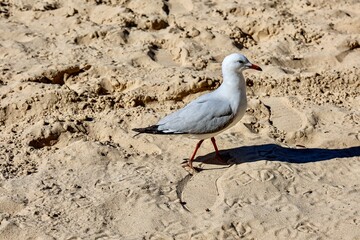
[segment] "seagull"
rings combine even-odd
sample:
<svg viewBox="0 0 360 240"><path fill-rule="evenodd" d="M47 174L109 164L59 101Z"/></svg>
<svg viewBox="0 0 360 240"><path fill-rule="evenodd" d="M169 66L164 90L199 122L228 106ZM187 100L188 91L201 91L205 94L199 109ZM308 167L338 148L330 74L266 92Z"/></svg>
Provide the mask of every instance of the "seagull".
<svg viewBox="0 0 360 240"><path fill-rule="evenodd" d="M225 57L222 63L222 69L223 83L215 90L201 96L192 101L183 108L166 116L153 125L143 128L134 128L133 131L140 133L157 134L176 134L187 135L193 138L199 139L195 149L189 160L185 163L184 167L189 167L191 170L196 172L192 165L197 152L204 140L210 138L216 153L216 158L222 161L216 142L214 137L220 133L228 129L238 123L244 115L247 107L246 88L245 80L242 72L247 69L254 69L259 71L263 71L259 66L251 63L244 55L238 53L234 53Z"/></svg>

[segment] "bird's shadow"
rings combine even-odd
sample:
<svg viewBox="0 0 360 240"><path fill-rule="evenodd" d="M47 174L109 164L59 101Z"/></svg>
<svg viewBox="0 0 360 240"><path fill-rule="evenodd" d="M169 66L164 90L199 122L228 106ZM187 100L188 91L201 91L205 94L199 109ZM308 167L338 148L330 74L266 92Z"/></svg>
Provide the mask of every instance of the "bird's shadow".
<svg viewBox="0 0 360 240"><path fill-rule="evenodd" d="M230 149L220 151L220 154L224 161L229 161L236 164L240 164L246 162L253 162L261 160L276 161L300 164L330 160L335 158L339 158L360 157L360 146L338 149L312 148L289 148L274 144L264 144L262 145L246 146ZM195 161L201 161L205 163L224 165L224 163L214 160L214 153L211 153L197 159Z"/></svg>

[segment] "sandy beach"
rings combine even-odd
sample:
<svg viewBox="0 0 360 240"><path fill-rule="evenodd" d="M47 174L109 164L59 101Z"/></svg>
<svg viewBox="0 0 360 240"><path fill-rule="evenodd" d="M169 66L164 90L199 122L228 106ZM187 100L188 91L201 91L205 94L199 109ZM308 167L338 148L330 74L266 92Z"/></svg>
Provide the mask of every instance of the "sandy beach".
<svg viewBox="0 0 360 240"><path fill-rule="evenodd" d="M278 1L239 1L141 0L47 0L3 0L0 6L0 239L177 239L275 239L360 240L360 2L355 0L337 1ZM264 71L245 71L248 106L245 116L239 123L216 137L221 154L228 164L214 160L215 153L210 140L206 140L198 152L194 166L203 170L191 176L180 164L190 156L198 141L181 136L141 134L137 136L131 129L155 124L159 119L184 106L196 97L216 89L222 82L221 63L225 56L235 52L245 54L251 62L260 66Z"/></svg>

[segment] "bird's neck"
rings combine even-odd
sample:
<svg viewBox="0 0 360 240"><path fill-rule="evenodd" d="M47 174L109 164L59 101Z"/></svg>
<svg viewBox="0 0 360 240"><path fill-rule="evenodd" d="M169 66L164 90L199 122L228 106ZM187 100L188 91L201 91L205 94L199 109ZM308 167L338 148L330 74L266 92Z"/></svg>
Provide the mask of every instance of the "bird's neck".
<svg viewBox="0 0 360 240"><path fill-rule="evenodd" d="M223 76L223 82L219 88L218 89L219 93L225 98L229 100L232 109L235 114L236 112L236 116L241 116L245 113L247 104L246 91L246 86L244 77L242 73L243 72L226 72Z"/></svg>
<svg viewBox="0 0 360 240"><path fill-rule="evenodd" d="M246 94L246 85L244 77L242 73L243 72L238 72L232 71L230 72L223 72L223 81L222 85L224 85L224 87L230 90L231 89L238 91L239 89L245 96Z"/></svg>

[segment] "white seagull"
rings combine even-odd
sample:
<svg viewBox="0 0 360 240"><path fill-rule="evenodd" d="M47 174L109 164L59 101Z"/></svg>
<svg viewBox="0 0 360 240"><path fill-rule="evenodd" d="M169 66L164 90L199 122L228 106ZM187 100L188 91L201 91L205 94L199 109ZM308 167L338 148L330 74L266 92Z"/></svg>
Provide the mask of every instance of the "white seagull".
<svg viewBox="0 0 360 240"><path fill-rule="evenodd" d="M191 157L186 164L192 171L195 171L192 164L198 149L204 140L210 138L214 147L218 159L222 161L214 137L220 133L233 126L244 116L247 107L246 88L245 80L242 71L248 69L262 70L259 66L251 63L244 55L238 53L234 53L224 58L222 66L223 83L214 91L203 95L194 100L181 109L168 115L160 120L157 124L144 128L135 128L131 130L139 133L162 134L177 134L188 135L194 138L200 139Z"/></svg>

